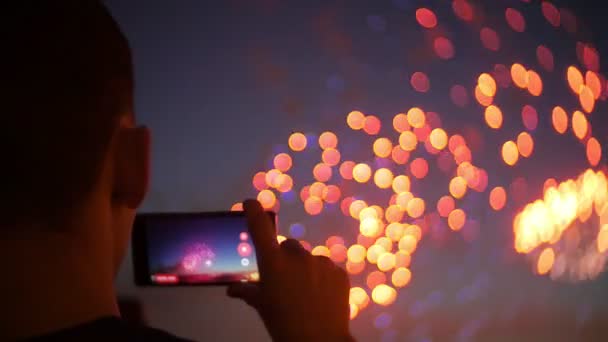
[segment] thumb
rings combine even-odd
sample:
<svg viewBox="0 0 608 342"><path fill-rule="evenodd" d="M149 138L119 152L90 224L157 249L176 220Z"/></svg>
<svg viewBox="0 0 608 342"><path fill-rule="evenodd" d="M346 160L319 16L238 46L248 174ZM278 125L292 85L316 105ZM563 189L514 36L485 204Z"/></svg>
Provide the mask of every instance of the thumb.
<svg viewBox="0 0 608 342"><path fill-rule="evenodd" d="M257 309L259 304L260 298L259 300L260 289L258 284L250 283L236 283L230 285L227 289L227 294L229 297L241 299L249 305Z"/></svg>

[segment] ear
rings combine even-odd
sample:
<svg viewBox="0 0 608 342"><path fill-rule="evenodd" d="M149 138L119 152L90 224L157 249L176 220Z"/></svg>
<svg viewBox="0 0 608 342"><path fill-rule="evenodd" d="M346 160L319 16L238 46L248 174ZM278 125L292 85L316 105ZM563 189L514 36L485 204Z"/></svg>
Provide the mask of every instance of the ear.
<svg viewBox="0 0 608 342"><path fill-rule="evenodd" d="M147 192L149 181L150 165L150 131L145 127L121 127L118 131L116 138L114 155L113 198L114 205L121 206L125 206L131 209L137 209L141 204Z"/></svg>

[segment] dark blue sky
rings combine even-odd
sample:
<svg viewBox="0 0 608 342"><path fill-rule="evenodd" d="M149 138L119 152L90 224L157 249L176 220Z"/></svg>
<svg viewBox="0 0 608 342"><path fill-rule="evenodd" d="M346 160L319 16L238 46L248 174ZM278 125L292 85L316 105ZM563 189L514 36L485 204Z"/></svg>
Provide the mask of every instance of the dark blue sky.
<svg viewBox="0 0 608 342"><path fill-rule="evenodd" d="M550 27L541 14L539 5L516 0L472 1L487 13L481 22L466 24L455 18L447 0L322 1L239 0L170 2L157 0L140 1L107 0L110 7L128 37L134 51L137 86L136 99L138 119L152 129L154 138L152 189L144 209L150 211L223 210L244 197L255 195L251 186L251 175L268 167L272 154L286 149L287 136L297 129L313 136L329 129L338 133L343 158L374 162L369 147L374 139L345 129L345 115L354 108L380 117L385 127L381 134L392 137L389 127L392 116L415 105L438 112L448 132L478 132L482 141L474 152L474 161L490 173L489 186L508 185L516 177L526 178L529 201L538 198L547 177L572 178L587 167L584 149L571 134L559 137L550 127L549 112L557 103L572 111L577 107L577 99L568 92L564 67L578 63L575 47L577 40L594 41L603 57L601 70L606 70L608 40L604 32L604 13L595 2L553 1L557 5L566 5L583 15L576 37ZM422 337L430 319L415 308L434 307L432 314L452 313L476 323L483 316L491 317L524 312L529 305L570 312L600 312L608 309L607 277L577 285L558 283L533 275L530 261L513 253L511 223L519 205L510 203L502 213L490 211L486 195L471 195L461 204L481 226L478 239L470 244L454 233L440 246L423 240L411 263L414 276L411 286L401 292L398 302L387 309L368 309L354 324L363 339L376 340L383 336L409 337L405 322L414 322ZM506 114L503 130L491 132L483 123L483 111L469 95L469 105L463 109L453 105L448 96L451 85L462 84L471 90L479 73L487 71L496 63L509 65L517 60L540 71L534 52L539 43L549 46L555 55L556 73L541 73L545 84L543 96L536 99L512 88L502 91L496 100ZM336 207L330 207L322 217L306 218L300 205L286 203L280 214L280 228L284 234L293 221L306 225L306 239L318 244L331 234L343 234L352 243L356 222L344 218ZM506 168L497 153L499 145L522 130L520 112L524 104L531 104L539 111L540 125L532 134L536 142L533 158L523 160L514 168ZM445 62L434 56L428 42L428 32L417 25L413 12L422 5L435 10L441 26L438 30L454 41L455 58ZM431 180L413 185L431 203L446 192L448 180L431 165ZM297 156L294 175L299 185L312 181L311 168L319 159L318 148ZM504 21L504 9L509 5L522 11L529 25L525 33L514 33ZM483 25L497 30L503 43L497 54L481 48L478 31ZM590 117L595 135L605 147L608 118L604 101ZM432 90L425 94L415 93L409 84L409 75L416 71L428 73ZM393 317L393 325L384 330L372 328L375 319L385 312ZM371 199L383 196L353 187Z"/></svg>

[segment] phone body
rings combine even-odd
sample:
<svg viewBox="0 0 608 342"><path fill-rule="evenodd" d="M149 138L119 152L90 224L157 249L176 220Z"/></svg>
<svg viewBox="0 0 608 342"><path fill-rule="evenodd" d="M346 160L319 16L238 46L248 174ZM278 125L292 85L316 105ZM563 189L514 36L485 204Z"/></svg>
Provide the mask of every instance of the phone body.
<svg viewBox="0 0 608 342"><path fill-rule="evenodd" d="M254 246L248 231L247 222L244 212L229 212L179 213L142 213L137 215L134 223L132 239L132 251L135 281L137 286L190 286L223 285L241 282L254 282L259 280L259 276ZM276 215L272 212L267 212L276 229Z"/></svg>

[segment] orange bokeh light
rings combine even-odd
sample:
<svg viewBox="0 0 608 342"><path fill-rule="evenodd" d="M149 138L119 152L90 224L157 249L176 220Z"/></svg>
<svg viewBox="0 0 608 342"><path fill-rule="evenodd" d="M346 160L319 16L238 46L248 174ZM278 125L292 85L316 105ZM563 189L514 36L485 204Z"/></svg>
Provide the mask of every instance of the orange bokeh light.
<svg viewBox="0 0 608 342"><path fill-rule="evenodd" d="M518 135L517 142L517 147L519 151L519 152L522 156L527 158L530 157L533 152L534 148L534 141L530 134L526 132L523 132Z"/></svg>
<svg viewBox="0 0 608 342"><path fill-rule="evenodd" d="M425 93L429 91L430 89L430 81L428 77L425 73L421 72L416 72L414 73L413 73L410 79L410 83L414 90L418 92Z"/></svg>
<svg viewBox="0 0 608 342"><path fill-rule="evenodd" d="M319 137L318 141L319 145L323 150L328 149L334 149L336 148L338 143L338 139L335 133L327 131L328 132L323 132Z"/></svg>
<svg viewBox="0 0 608 342"><path fill-rule="evenodd" d="M526 23L524 18L522 14L518 10L511 8L507 8L505 15L507 22L512 29L517 32L524 32L526 27Z"/></svg>
<svg viewBox="0 0 608 342"><path fill-rule="evenodd" d="M585 77L586 86L591 90L596 100L601 96L602 92L602 81L598 75L594 72L590 70L586 72Z"/></svg>
<svg viewBox="0 0 608 342"><path fill-rule="evenodd" d="M275 206L277 199L276 200L276 195L270 190L263 190L258 193L257 199L260 203L264 209L271 209Z"/></svg>
<svg viewBox="0 0 608 342"><path fill-rule="evenodd" d="M280 171L285 172L287 172L292 166L292 159L290 155L286 153L281 153L276 155L273 161L274 167Z"/></svg>
<svg viewBox="0 0 608 342"><path fill-rule="evenodd" d="M440 36L440 37L435 38L433 46L434 46L434 50L438 57L442 59L447 60L453 58L455 54L454 47L452 43L448 38Z"/></svg>
<svg viewBox="0 0 608 342"><path fill-rule="evenodd" d="M268 187L271 187L276 188L278 185L278 181L277 183L279 176L282 174L280 170L275 169L271 169L266 173L265 177L265 181Z"/></svg>
<svg viewBox="0 0 608 342"><path fill-rule="evenodd" d="M539 256L537 263L537 271L539 275L544 275L548 273L552 268L555 260L555 254L552 248L548 247L543 250Z"/></svg>
<svg viewBox="0 0 608 342"><path fill-rule="evenodd" d="M379 270L383 272L387 272L391 270L395 267L395 255L391 253L385 252L380 255L377 261L377 265Z"/></svg>
<svg viewBox="0 0 608 342"><path fill-rule="evenodd" d="M438 150L442 150L446 147L448 142L448 138L447 134L443 129L439 128L436 128L431 131L429 138L431 144L434 148Z"/></svg>
<svg viewBox="0 0 608 342"><path fill-rule="evenodd" d="M457 164L460 164L464 162L469 162L472 160L472 156L471 151L466 145L462 145L457 147L454 153L454 159Z"/></svg>
<svg viewBox="0 0 608 342"><path fill-rule="evenodd" d="M410 191L411 182L408 176L404 175L399 175L393 179L392 186L393 191L397 194Z"/></svg>
<svg viewBox="0 0 608 342"><path fill-rule="evenodd" d="M486 123L490 128L497 129L501 128L503 121L503 116L502 112L499 107L498 107L494 105L489 105L485 110L485 119Z"/></svg>
<svg viewBox="0 0 608 342"><path fill-rule="evenodd" d="M306 148L307 144L307 139L305 135L301 133L294 133L289 137L288 144L289 146L293 151L298 152L302 151Z"/></svg>
<svg viewBox="0 0 608 342"><path fill-rule="evenodd" d="M563 134L567 131L568 127L568 116L564 109L561 107L557 106L553 109L552 114L552 123L554 128L558 133Z"/></svg>
<svg viewBox="0 0 608 342"><path fill-rule="evenodd" d="M590 165L593 166L597 166L599 163L601 159L602 151L601 146L597 139L595 137L591 137L587 142L586 149L586 155Z"/></svg>
<svg viewBox="0 0 608 342"><path fill-rule="evenodd" d="M365 118L363 130L369 135L374 135L378 134L381 128L381 122L376 116L370 115Z"/></svg>
<svg viewBox="0 0 608 342"><path fill-rule="evenodd" d="M479 104L485 107L486 107L492 104L494 100L494 98L485 95L478 86L475 89L475 97Z"/></svg>
<svg viewBox="0 0 608 342"><path fill-rule="evenodd" d="M461 209L454 209L448 216L448 225L453 231L457 231L461 230L464 225L466 221L466 213Z"/></svg>
<svg viewBox="0 0 608 342"><path fill-rule="evenodd" d="M322 256L329 257L330 255L329 247L328 249L326 246L321 245L315 247L311 250L311 254L317 256Z"/></svg>
<svg viewBox="0 0 608 342"><path fill-rule="evenodd" d="M400 268L395 269L391 277L392 284L396 287L399 288L407 286L411 280L412 274L410 270L404 267L398 267Z"/></svg>
<svg viewBox="0 0 608 342"><path fill-rule="evenodd" d="M410 155L410 153L409 152L404 150L400 145L397 145L393 147L391 154L391 156L393 160L396 164L402 165L407 163L409 159Z"/></svg>
<svg viewBox="0 0 608 342"><path fill-rule="evenodd" d="M282 174L277 177L277 187L276 187L279 192L284 193L291 191L293 187L293 181L292 177L286 174Z"/></svg>
<svg viewBox="0 0 608 342"><path fill-rule="evenodd" d="M417 248L417 244L418 242L417 238L412 235L408 234L401 238L398 244L399 250L404 252L410 255L414 253L414 252Z"/></svg>
<svg viewBox="0 0 608 342"><path fill-rule="evenodd" d="M482 73L478 78L478 86L482 94L488 97L494 97L496 94L497 87L496 83L494 79L490 74L486 73Z"/></svg>
<svg viewBox="0 0 608 342"><path fill-rule="evenodd" d="M427 8L419 8L416 12L416 19L421 26L428 29L431 29L437 26L437 20L436 16L433 11Z"/></svg>
<svg viewBox="0 0 608 342"><path fill-rule="evenodd" d="M575 111L573 114L572 119L572 128L575 135L579 140L582 140L587 136L588 132L588 122L584 114L583 113L579 111Z"/></svg>
<svg viewBox="0 0 608 342"><path fill-rule="evenodd" d="M449 191L452 196L457 199L460 199L464 197L467 191L467 181L462 177L458 176L453 178L452 178L449 184Z"/></svg>
<svg viewBox="0 0 608 342"><path fill-rule="evenodd" d="M395 253L395 266L396 268L405 267L409 267L411 263L411 257L409 253L405 251L401 250L400 250Z"/></svg>
<svg viewBox="0 0 608 342"><path fill-rule="evenodd" d="M320 214L323 210L324 204L323 206L323 201L318 197L314 196L310 196L305 200L304 205L305 211L310 215L315 216Z"/></svg>
<svg viewBox="0 0 608 342"><path fill-rule="evenodd" d="M351 217L355 219L359 219L360 212L364 209L367 208L367 204L362 200L354 200L349 206L349 213Z"/></svg>
<svg viewBox="0 0 608 342"><path fill-rule="evenodd" d="M359 263L364 261L366 257L366 248L360 245L356 244L348 248L347 253L347 259L352 263Z"/></svg>
<svg viewBox="0 0 608 342"><path fill-rule="evenodd" d="M393 126L395 130L396 131L400 133L410 130L410 125L407 118L407 115L403 113L398 113L393 119Z"/></svg>
<svg viewBox="0 0 608 342"><path fill-rule="evenodd" d="M340 166L339 171L342 178L346 180L349 180L353 179L353 170L356 164L352 161L344 161Z"/></svg>
<svg viewBox="0 0 608 342"><path fill-rule="evenodd" d="M330 204L337 203L340 199L341 195L341 191L339 187L335 185L329 185L324 189L323 194L323 200Z"/></svg>
<svg viewBox="0 0 608 342"><path fill-rule="evenodd" d="M522 65L518 63L516 63L512 65L511 70L511 77L515 85L520 88L524 89L528 87L528 74L526 68Z"/></svg>
<svg viewBox="0 0 608 342"><path fill-rule="evenodd" d="M447 196L447 195L440 198L437 203L437 211L440 216L444 217L448 217L449 213L453 211L455 208L455 203L454 199L450 196Z"/></svg>
<svg viewBox="0 0 608 342"><path fill-rule="evenodd" d="M496 187L490 192L489 199L489 203L492 209L496 211L499 211L503 209L506 203L507 197L506 190L502 187Z"/></svg>
<svg viewBox="0 0 608 342"><path fill-rule="evenodd" d="M543 88L543 83L542 79L539 74L532 70L527 71L528 85L528 90L531 95L535 96L539 96L542 94Z"/></svg>
<svg viewBox="0 0 608 342"><path fill-rule="evenodd" d="M264 172L257 172L254 176L252 182L253 185L256 190L261 191L267 189L268 186L266 182L266 173Z"/></svg>
<svg viewBox="0 0 608 342"><path fill-rule="evenodd" d="M584 85L584 81L583 76L579 69L578 68L574 66L570 66L567 70L567 78L570 88L575 94L579 95L581 92Z"/></svg>
<svg viewBox="0 0 608 342"><path fill-rule="evenodd" d="M330 166L335 166L340 162L341 156L340 152L337 150L333 148L326 148L322 153L322 161L326 164Z"/></svg>
<svg viewBox="0 0 608 342"><path fill-rule="evenodd" d="M240 202L234 204L233 205L230 210L231 211L243 211L243 204Z"/></svg>
<svg viewBox="0 0 608 342"><path fill-rule="evenodd" d="M344 262L347 258L347 248L342 244L335 244L330 247L329 246L330 252L330 258L333 262L340 263Z"/></svg>
<svg viewBox="0 0 608 342"><path fill-rule="evenodd" d="M381 158L386 158L390 156L391 156L393 145L392 147L392 142L387 138L377 138L373 145L373 150L375 155Z"/></svg>
<svg viewBox="0 0 608 342"><path fill-rule="evenodd" d="M425 209L425 203L423 199L419 198L412 198L407 204L407 212L409 216L413 218L417 218L421 217L424 213Z"/></svg>
<svg viewBox="0 0 608 342"><path fill-rule="evenodd" d="M585 112L589 113L593 112L595 105L595 96L592 90L587 86L582 86L581 91L579 95L579 99L581 106Z"/></svg>
<svg viewBox="0 0 608 342"><path fill-rule="evenodd" d="M351 111L347 116L347 123L350 128L354 130L359 130L363 129L365 121L365 116L362 112L358 111Z"/></svg>
<svg viewBox="0 0 608 342"><path fill-rule="evenodd" d="M420 179L424 178L428 174L429 168L428 164L426 160L422 158L415 158L410 164L410 171L413 176L418 179Z"/></svg>
<svg viewBox="0 0 608 342"><path fill-rule="evenodd" d="M330 166L324 163L318 163L313 169L313 175L317 181L322 182L326 182L331 178L332 174L332 170Z"/></svg>
<svg viewBox="0 0 608 342"><path fill-rule="evenodd" d="M362 273L365 268L366 263L364 261L356 263L350 262L352 261L347 261L346 264L346 269L348 273L352 275L356 275Z"/></svg>
<svg viewBox="0 0 608 342"><path fill-rule="evenodd" d="M382 284L385 284L387 280L386 276L383 272L379 271L373 271L368 274L368 275L366 279L366 284L368 288L373 289Z"/></svg>
<svg viewBox="0 0 608 342"><path fill-rule="evenodd" d="M512 166L516 164L519 158L519 153L518 148L515 142L511 141L508 141L503 144L501 153L502 155L503 160L507 165Z"/></svg>
<svg viewBox="0 0 608 342"><path fill-rule="evenodd" d="M364 163L361 163L354 166L353 171L353 177L357 182L362 183L366 183L370 179L372 174L371 169L368 165Z"/></svg>

